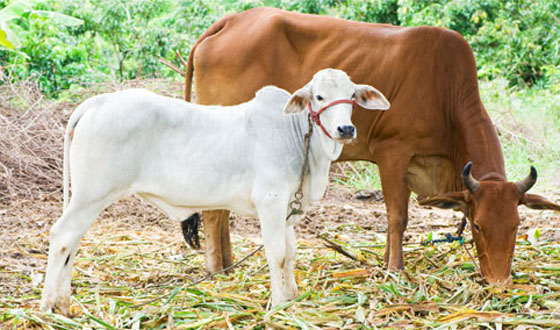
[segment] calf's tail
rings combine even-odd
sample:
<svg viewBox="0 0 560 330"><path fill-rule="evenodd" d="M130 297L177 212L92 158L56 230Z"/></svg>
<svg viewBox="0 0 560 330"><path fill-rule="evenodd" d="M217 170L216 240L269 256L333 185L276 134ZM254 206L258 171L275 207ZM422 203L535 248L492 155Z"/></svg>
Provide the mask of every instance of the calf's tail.
<svg viewBox="0 0 560 330"><path fill-rule="evenodd" d="M70 181L69 177L70 173L69 162L69 158L70 146L76 125L87 109L86 105L82 103L71 115L66 128L64 137L63 166L63 210L66 210L69 203L69 199Z"/></svg>
<svg viewBox="0 0 560 330"><path fill-rule="evenodd" d="M181 222L181 226L184 239L190 247L196 249L200 249L200 245L198 233L198 230L200 226L200 213L195 213L186 219Z"/></svg>

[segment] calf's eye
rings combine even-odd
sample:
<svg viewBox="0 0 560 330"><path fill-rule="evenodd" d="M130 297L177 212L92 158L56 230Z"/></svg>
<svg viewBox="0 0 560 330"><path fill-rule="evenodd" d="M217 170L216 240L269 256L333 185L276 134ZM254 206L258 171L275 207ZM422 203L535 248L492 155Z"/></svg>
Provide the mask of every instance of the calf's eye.
<svg viewBox="0 0 560 330"><path fill-rule="evenodd" d="M477 230L475 231L480 231L480 229L479 225L475 222L471 223L473 224L473 227Z"/></svg>
<svg viewBox="0 0 560 330"><path fill-rule="evenodd" d="M316 95L316 99L319 101L322 101L323 99L323 97L319 95Z"/></svg>

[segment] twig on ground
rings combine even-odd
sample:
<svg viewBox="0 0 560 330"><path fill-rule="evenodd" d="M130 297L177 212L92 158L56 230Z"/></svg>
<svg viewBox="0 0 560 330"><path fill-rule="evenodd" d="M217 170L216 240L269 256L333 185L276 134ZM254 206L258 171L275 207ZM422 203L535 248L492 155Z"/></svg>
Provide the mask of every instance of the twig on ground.
<svg viewBox="0 0 560 330"><path fill-rule="evenodd" d="M366 262L360 259L356 256L350 252L346 251L342 246L330 240L323 235L317 235L316 237L324 241L325 246L332 249L353 260L365 264Z"/></svg>

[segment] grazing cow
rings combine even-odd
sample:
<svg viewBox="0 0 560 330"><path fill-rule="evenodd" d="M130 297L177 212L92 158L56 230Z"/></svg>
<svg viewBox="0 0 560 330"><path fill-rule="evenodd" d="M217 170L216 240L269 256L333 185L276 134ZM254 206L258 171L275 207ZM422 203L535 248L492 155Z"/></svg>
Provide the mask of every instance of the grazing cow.
<svg viewBox="0 0 560 330"><path fill-rule="evenodd" d="M345 147L339 160L366 160L376 163L379 170L389 223L385 261L390 272L404 268L402 241L408 218L408 203L411 190L422 196L433 196L422 203L439 207L463 207L472 225L483 277L490 283L501 283L509 278L519 217L516 206L523 204L531 208L560 210L560 206L539 196L525 193L536 180L536 171L519 184L507 182L502 153L496 131L480 99L475 61L469 45L459 33L438 27L404 27L356 22L324 16L303 14L271 8L258 8L227 16L213 24L193 45L188 61L186 80L186 99L190 98L193 70L197 101L202 104L215 103L226 105L247 101L260 86L272 84L292 92L318 69L332 67L346 71L355 79L378 87L393 105L388 113L371 112L358 108L352 118L358 129L356 142ZM229 243L229 212L204 212L208 270L213 272L231 264L231 251ZM462 168L470 161L472 166Z"/></svg>
<svg viewBox="0 0 560 330"><path fill-rule="evenodd" d="M42 311L57 309L66 314L70 303L71 272L75 254L80 239L103 209L119 198L135 194L157 206L171 218L179 220L197 211L226 208L245 215L259 217L266 254L271 274L272 304L276 305L296 296L297 290L294 275L295 238L292 218L286 223L288 206L301 182L303 195L301 202L304 211L322 197L327 187L330 163L339 157L344 144L355 139L356 131L351 119L354 103L369 109L387 110L390 105L384 96L371 86L354 84L345 73L339 70L327 69L318 72L309 83L292 95L276 87L263 87L251 101L232 107L203 106L157 95L145 90L136 89L97 96L85 101L71 116L65 133L64 168L65 211L51 230L48 265L41 306ZM309 140L309 171L301 178L306 148L304 134L309 131L308 110L317 128ZM67 207L70 171L73 194Z"/></svg>

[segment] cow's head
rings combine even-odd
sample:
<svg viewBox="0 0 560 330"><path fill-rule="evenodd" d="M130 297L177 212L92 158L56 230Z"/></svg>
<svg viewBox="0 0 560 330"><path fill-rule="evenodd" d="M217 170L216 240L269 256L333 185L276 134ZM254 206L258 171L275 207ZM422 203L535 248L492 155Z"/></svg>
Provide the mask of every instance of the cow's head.
<svg viewBox="0 0 560 330"><path fill-rule="evenodd" d="M517 208L521 204L534 209L548 209L560 211L560 205L550 202L540 195L525 194L535 183L537 179L536 169L532 167L529 175L524 179L518 182L510 182L489 178L481 178L479 182L472 176L471 169L472 163L468 162L464 168L462 174L462 180L466 190L459 192L453 192L428 198L420 201L420 205L427 205L442 208L460 208L466 213L472 229L472 233L478 254L482 275L489 284L504 284L509 282L518 226L520 221Z"/></svg>
<svg viewBox="0 0 560 330"><path fill-rule="evenodd" d="M285 108L285 113L290 114L308 110L315 116L314 121L327 136L341 143L351 142L357 135L356 129L351 120L354 103L366 109L377 110L389 110L390 104L382 93L370 85L358 85L353 83L344 71L333 69L324 69L316 73L311 81L292 95Z"/></svg>

